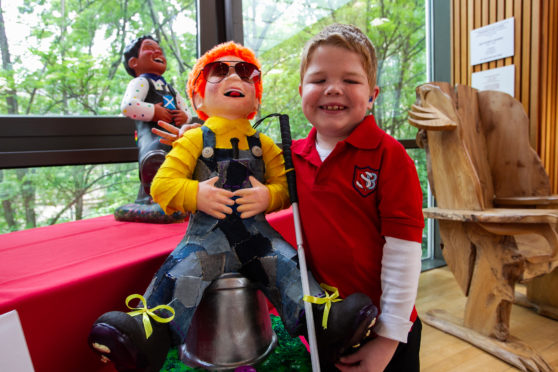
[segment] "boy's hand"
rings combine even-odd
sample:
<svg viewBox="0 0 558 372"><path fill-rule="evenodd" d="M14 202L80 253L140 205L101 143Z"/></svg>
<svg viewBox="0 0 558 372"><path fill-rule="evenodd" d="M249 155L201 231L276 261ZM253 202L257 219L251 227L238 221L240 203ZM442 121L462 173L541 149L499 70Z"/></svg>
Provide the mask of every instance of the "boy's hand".
<svg viewBox="0 0 558 372"><path fill-rule="evenodd" d="M226 215L232 213L232 208L228 206L234 205L234 201L232 200L233 192L220 188L214 186L219 178L216 176L198 184L197 205L197 210L201 211L217 219L224 219Z"/></svg>
<svg viewBox="0 0 558 372"><path fill-rule="evenodd" d="M173 117L170 111L163 107L161 102L154 105L154 114L152 120L153 121L157 121L161 120L167 122L171 122L173 118Z"/></svg>
<svg viewBox="0 0 558 372"><path fill-rule="evenodd" d="M335 366L342 372L380 372L384 370L392 358L399 343L398 341L386 338L378 335L376 338L368 342L360 348L357 352L341 358L339 363Z"/></svg>
<svg viewBox="0 0 558 372"><path fill-rule="evenodd" d="M237 211L241 213L240 218L248 218L263 212L268 208L270 201L270 194L268 188L251 175L249 178L252 185L252 188L241 189L234 192L234 196L238 196L236 203L238 204Z"/></svg>
<svg viewBox="0 0 558 372"><path fill-rule="evenodd" d="M158 125L166 130L166 131L161 130L156 128L152 128L152 133L153 133L161 137L159 140L162 144L165 144L171 146L173 142L182 136L185 131L196 128L202 126L198 123L188 124L183 125L179 128L173 125L163 121L158 121Z"/></svg>

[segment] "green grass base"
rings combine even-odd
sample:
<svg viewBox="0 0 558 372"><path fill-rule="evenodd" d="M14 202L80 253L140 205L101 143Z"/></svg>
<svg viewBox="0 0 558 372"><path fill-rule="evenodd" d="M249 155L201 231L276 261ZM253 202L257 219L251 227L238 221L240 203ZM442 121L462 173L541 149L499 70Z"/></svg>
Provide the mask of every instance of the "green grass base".
<svg viewBox="0 0 558 372"><path fill-rule="evenodd" d="M279 317L272 315L271 318L272 326L278 338L278 345L269 355L264 361L254 367L258 371L288 372L292 371L303 372L311 372L311 366L310 356L305 347L299 338L291 338L285 329ZM166 362L160 372L205 371L202 369L189 367L185 365L180 361L177 348L174 348L169 351Z"/></svg>

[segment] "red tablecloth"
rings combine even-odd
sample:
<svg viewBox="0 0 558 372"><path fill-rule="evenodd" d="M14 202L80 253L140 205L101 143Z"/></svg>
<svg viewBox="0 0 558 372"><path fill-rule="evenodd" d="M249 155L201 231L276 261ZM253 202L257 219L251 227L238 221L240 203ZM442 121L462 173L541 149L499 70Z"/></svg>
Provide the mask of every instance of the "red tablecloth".
<svg viewBox="0 0 558 372"><path fill-rule="evenodd" d="M86 341L91 325L98 316L109 310L126 310L124 299L131 293L143 293L153 275L169 253L175 248L185 233L187 223L162 225L158 224L132 223L115 221L113 215L0 235L0 314L14 309L18 311L36 372L64 372L113 371L113 367L102 364L88 346ZM270 223L294 244L292 213L288 209L268 216Z"/></svg>

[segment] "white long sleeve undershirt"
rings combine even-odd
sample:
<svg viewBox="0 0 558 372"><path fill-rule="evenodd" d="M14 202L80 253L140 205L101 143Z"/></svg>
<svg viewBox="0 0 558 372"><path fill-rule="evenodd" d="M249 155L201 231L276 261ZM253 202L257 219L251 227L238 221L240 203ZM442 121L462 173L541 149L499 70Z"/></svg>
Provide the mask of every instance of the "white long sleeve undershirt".
<svg viewBox="0 0 558 372"><path fill-rule="evenodd" d="M382 294L380 300L381 313L375 330L378 335L405 343L407 342L408 333L412 325L410 317L416 298L421 267L421 244L417 242L404 240L387 236L383 251L381 277Z"/></svg>

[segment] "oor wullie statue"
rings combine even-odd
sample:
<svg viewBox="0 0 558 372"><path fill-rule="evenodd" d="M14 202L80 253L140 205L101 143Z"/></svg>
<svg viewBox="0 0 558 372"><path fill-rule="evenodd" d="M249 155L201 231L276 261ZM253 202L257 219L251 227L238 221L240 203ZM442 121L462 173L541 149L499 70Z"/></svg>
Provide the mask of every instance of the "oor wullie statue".
<svg viewBox="0 0 558 372"><path fill-rule="evenodd" d="M161 120L179 127L188 122L190 116L185 101L162 76L166 70L167 65L165 56L157 41L150 36L142 36L131 42L125 49L123 63L126 70L134 78L129 84L121 104L122 113L135 121L139 154L139 177L141 182L135 203L119 207L114 214L117 220L148 222L169 222L185 218L182 214L178 213L172 216L166 216L157 204L154 204L149 192L152 180L171 148L168 144L160 141L160 137L153 133L152 129L157 127L157 122Z"/></svg>
<svg viewBox="0 0 558 372"><path fill-rule="evenodd" d="M145 322L146 310L132 313L110 312L103 315L95 322L90 334L89 343L103 358L112 360L119 371L158 371L165 359L169 346L182 343L185 339L193 316L205 289L224 272L239 272L255 283L276 308L288 332L293 336L304 334L306 329L301 281L296 252L266 221L264 214L287 206L288 196L282 152L269 137L254 130L249 121L256 114L262 95L260 64L251 50L230 41L217 46L199 59L189 77L188 93L199 117L206 121L202 127L190 130L174 143L171 151L154 179L151 190L154 199L167 212L192 212L185 236L155 275L143 298L137 295L157 317ZM356 293L341 302L322 301L321 305L312 305L316 321L317 337L322 362L331 364L343 353L362 340L375 320L377 310L366 295ZM328 296L310 275L310 295L323 299ZM330 312L324 311L327 302L332 306ZM326 322L327 329L322 328L322 321ZM146 336L152 326L153 333Z"/></svg>

